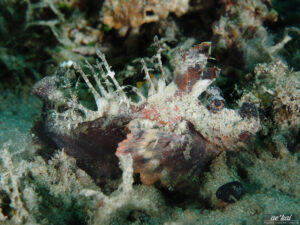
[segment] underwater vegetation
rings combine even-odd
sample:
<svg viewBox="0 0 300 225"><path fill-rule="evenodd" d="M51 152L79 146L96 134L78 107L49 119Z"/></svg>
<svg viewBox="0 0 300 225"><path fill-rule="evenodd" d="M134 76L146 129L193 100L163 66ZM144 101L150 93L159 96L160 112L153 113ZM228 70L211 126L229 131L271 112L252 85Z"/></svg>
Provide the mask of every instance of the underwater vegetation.
<svg viewBox="0 0 300 225"><path fill-rule="evenodd" d="M300 30L296 22L297 12L290 13L294 1L283 3L277 1L255 0L241 1L227 0L202 1L112 0L99 1L73 0L35 0L13 1L4 0L0 4L0 80L0 224L161 224L165 225L198 224L261 224L266 214L279 214L294 215L300 212L299 158L300 148L300 91L299 52Z"/></svg>

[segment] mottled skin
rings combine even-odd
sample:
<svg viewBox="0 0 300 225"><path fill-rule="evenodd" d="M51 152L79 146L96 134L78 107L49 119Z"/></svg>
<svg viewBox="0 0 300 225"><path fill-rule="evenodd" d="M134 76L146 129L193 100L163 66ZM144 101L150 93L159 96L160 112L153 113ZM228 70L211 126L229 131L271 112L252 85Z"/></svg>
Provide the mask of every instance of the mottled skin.
<svg viewBox="0 0 300 225"><path fill-rule="evenodd" d="M247 117L242 117L238 110L224 108L224 101L218 90L210 87L220 71L216 68L205 68L210 52L210 43L205 42L195 46L181 55L181 60L174 70L174 81L167 85L160 79L156 87L149 83L149 96L137 103L130 101L123 92L122 88L114 80L114 74L106 64L107 75L112 78L117 92L106 92L102 85L98 83L102 95L98 94L83 72L78 69L94 96L97 104L97 112L87 109L73 99L61 100L62 92L59 88L55 88L54 79L59 80L57 77L47 78L35 85L34 92L49 105L64 101L68 109L60 114L57 110L46 109L45 129L60 148L64 148L70 154L81 160L86 161L86 168L88 163L95 165L91 172L95 178L102 179L117 168L113 163L114 159L113 154L117 156L128 154L132 155L134 172L139 173L142 183L149 185L159 181L164 185L170 187L177 187L186 182L197 180L201 171L223 150L236 150L242 145L248 137L256 133L260 127L259 116ZM199 96L206 92L210 99L208 105L199 100ZM106 62L103 55L98 56Z"/></svg>

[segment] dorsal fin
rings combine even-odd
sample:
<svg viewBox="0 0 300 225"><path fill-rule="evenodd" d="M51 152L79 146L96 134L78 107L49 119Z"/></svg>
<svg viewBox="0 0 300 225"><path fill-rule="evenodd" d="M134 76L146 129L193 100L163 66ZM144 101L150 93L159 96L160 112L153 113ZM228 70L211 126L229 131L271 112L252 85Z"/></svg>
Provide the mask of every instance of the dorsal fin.
<svg viewBox="0 0 300 225"><path fill-rule="evenodd" d="M181 55L182 64L177 66L175 70L175 83L181 91L186 92L191 92L192 88L197 81L201 79L214 79L219 71L219 69L215 68L206 68L207 60L209 57L211 50L211 42L204 42L203 43L196 45L192 48Z"/></svg>

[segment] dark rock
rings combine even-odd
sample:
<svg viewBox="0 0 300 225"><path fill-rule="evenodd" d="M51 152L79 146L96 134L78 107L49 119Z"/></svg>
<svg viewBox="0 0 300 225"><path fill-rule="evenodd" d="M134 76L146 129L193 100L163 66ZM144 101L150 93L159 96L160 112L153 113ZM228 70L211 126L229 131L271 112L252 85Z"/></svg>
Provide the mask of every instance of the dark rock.
<svg viewBox="0 0 300 225"><path fill-rule="evenodd" d="M239 200L242 196L244 191L241 183L237 181L233 181L225 184L218 188L218 189L216 193L216 197L221 200L227 203L234 203Z"/></svg>

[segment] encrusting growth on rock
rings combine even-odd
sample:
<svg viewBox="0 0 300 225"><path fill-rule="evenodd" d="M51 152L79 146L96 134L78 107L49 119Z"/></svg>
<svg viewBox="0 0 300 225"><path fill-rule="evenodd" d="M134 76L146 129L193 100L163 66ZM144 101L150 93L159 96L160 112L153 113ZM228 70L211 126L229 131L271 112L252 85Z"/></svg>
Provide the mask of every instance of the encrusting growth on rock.
<svg viewBox="0 0 300 225"><path fill-rule="evenodd" d="M102 18L103 23L109 26L117 29L126 28L126 29L138 27L146 23L156 22L162 19L166 19L169 13L175 13L176 16L181 16L187 12L189 7L189 0L180 0L182 1L174 0L147 0L143 1L137 0L111 0L105 2L101 12Z"/></svg>

